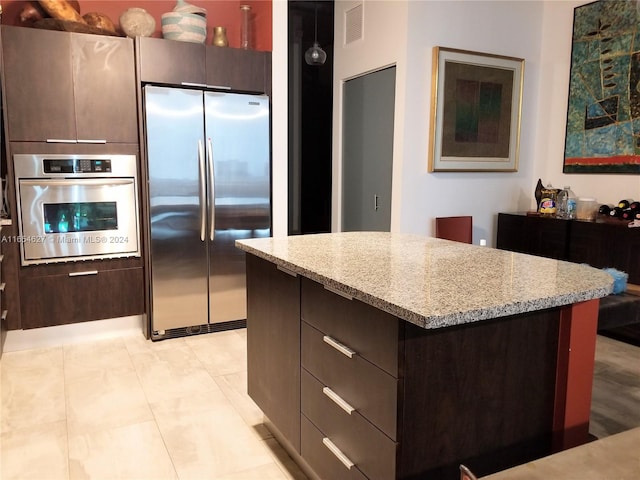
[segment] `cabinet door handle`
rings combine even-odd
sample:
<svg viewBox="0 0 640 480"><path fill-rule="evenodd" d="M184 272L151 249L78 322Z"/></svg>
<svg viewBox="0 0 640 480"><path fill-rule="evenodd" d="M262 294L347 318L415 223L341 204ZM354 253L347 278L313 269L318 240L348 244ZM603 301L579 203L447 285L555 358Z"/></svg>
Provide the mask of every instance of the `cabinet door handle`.
<svg viewBox="0 0 640 480"><path fill-rule="evenodd" d="M104 139L79 139L78 138L77 143L90 144L106 144L108 140Z"/></svg>
<svg viewBox="0 0 640 480"><path fill-rule="evenodd" d="M335 288L325 285L324 284L324 289L330 292L338 295L349 300L353 300L353 297L350 295Z"/></svg>
<svg viewBox="0 0 640 480"><path fill-rule="evenodd" d="M6 283L5 282L1 282L3 283L0 283L0 292L4 292L6 287Z"/></svg>
<svg viewBox="0 0 640 480"><path fill-rule="evenodd" d="M0 263L2 263L4 258L4 254L0 254Z"/></svg>
<svg viewBox="0 0 640 480"><path fill-rule="evenodd" d="M329 336L326 334L323 338L323 341L341 353L349 358L353 358L356 352L348 347Z"/></svg>
<svg viewBox="0 0 640 480"><path fill-rule="evenodd" d="M181 82L182 87L183 86L194 87L201 87L206 88L207 86L207 85L202 83L186 82Z"/></svg>
<svg viewBox="0 0 640 480"><path fill-rule="evenodd" d="M334 444L328 437L324 437L322 441L325 446L332 452L345 467L349 470L354 466L354 463Z"/></svg>
<svg viewBox="0 0 640 480"><path fill-rule="evenodd" d="M277 268L277 270L281 271L293 277L297 277L297 273L284 267L278 265Z"/></svg>
<svg viewBox="0 0 640 480"><path fill-rule="evenodd" d="M215 85L206 85L206 88L214 89L218 89L231 90L231 86Z"/></svg>
<svg viewBox="0 0 640 480"><path fill-rule="evenodd" d="M70 277L83 276L93 275L97 275L99 271L95 270L90 270L90 271L71 272L67 275Z"/></svg>
<svg viewBox="0 0 640 480"><path fill-rule="evenodd" d="M66 143L73 144L77 143L76 139L54 139L56 138L49 139L49 138L45 140L48 143Z"/></svg>
<svg viewBox="0 0 640 480"><path fill-rule="evenodd" d="M341 408L350 415L355 411L354 407L353 407L336 393L328 387L324 387L322 391L329 398Z"/></svg>
<svg viewBox="0 0 640 480"><path fill-rule="evenodd" d="M1 315L0 320L2 320L2 321L6 320L8 314L8 310L3 310Z"/></svg>

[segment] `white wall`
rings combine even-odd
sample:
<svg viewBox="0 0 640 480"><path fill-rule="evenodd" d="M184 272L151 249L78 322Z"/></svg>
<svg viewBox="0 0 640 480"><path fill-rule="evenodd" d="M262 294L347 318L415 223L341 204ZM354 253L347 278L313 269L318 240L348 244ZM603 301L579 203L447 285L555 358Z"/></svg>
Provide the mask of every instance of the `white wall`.
<svg viewBox="0 0 640 480"><path fill-rule="evenodd" d="M393 161L391 231L398 231L402 201L402 185L404 116L403 112L406 101L405 88L406 69L407 15L409 5L406 1L370 0L364 2L364 14L363 39L344 45L344 13L362 2L336 0L335 5L334 36L334 48L335 54L334 65L333 100L332 193L332 231L339 231L341 227L342 149L342 119L343 85L345 81L364 74L394 65L396 66L396 80Z"/></svg>
<svg viewBox="0 0 640 480"><path fill-rule="evenodd" d="M288 96L287 92L288 84L287 78L288 60L288 27L287 0L274 0L272 4L272 29L273 33L272 40L273 44L272 51L272 201L273 223L273 236L286 236L288 232L288 124Z"/></svg>
<svg viewBox="0 0 640 480"><path fill-rule="evenodd" d="M500 1L466 0L457 1L395 0L364 0L364 40L348 46L343 46L344 12L359 2L350 0L336 0L335 10L334 117L332 228L338 232L340 225L342 83L350 78L394 64L397 72L393 162L392 231L433 235L435 216L472 215L474 219L474 244L485 238L490 246L495 244L497 212L520 211L536 208L533 194L538 178L559 187L569 184L577 195L595 197L602 203L614 203L623 198L640 199L640 175L566 175L562 172L573 15L573 7L588 2L571 0ZM524 89L520 144L519 171L513 173L427 172L430 121L429 117L432 67L432 47L439 46L525 58Z"/></svg>
<svg viewBox="0 0 640 480"><path fill-rule="evenodd" d="M540 49L543 13L543 4L538 2L468 1L379 1L365 0L365 39L358 46L341 47L343 12L358 2L336 1L336 54L334 76L334 197L333 206L334 230L338 230L340 181L339 168L341 160L341 81L394 62L397 66L396 119L394 146L394 169L392 207L392 231L433 235L435 216L474 215L474 243L483 238L491 245L494 241L496 212L527 209L535 187L533 168L535 148L532 131L536 123ZM432 63L432 49L435 45L519 57L526 59L519 171L514 173L427 173L429 139Z"/></svg>
<svg viewBox="0 0 640 480"><path fill-rule="evenodd" d="M543 59L540 72L540 86L538 97L540 115L536 127L536 139L538 164L534 176L542 179L544 183L551 183L556 186L570 185L577 196L593 196L601 203L615 203L624 198L640 199L640 175L562 174L562 166L564 147L566 114L568 99L573 11L574 7L588 3L584 1L545 1L544 16L544 28L541 36Z"/></svg>
<svg viewBox="0 0 640 480"><path fill-rule="evenodd" d="M527 210L536 184L532 181L535 160L535 143L533 134L538 114L537 92L539 83L540 41L544 5L540 2L511 1L418 1L409 3L407 92L409 100L404 110L406 128L404 134L405 155L403 161L401 231L431 235L435 233L433 217L439 216L472 215L474 220L474 244L485 238L490 246L494 244L496 213L503 211ZM429 141L432 63L432 50L433 46L440 46L516 57L525 59L519 164L518 172L446 172L427 173Z"/></svg>

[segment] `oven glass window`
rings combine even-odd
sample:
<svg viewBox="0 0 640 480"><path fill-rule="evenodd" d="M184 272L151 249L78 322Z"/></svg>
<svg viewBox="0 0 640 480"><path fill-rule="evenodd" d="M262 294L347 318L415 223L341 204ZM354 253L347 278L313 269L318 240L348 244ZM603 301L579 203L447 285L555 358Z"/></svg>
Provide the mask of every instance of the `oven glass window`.
<svg viewBox="0 0 640 480"><path fill-rule="evenodd" d="M43 207L44 209L44 229L45 233L58 233L79 232L109 230L117 230L118 226L117 221L117 213L116 202L82 202L78 203L45 203Z"/></svg>

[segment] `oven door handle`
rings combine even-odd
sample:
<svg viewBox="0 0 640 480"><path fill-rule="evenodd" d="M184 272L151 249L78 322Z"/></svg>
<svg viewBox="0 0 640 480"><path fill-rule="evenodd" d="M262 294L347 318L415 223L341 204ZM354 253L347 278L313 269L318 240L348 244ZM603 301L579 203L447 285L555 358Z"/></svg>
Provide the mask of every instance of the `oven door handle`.
<svg viewBox="0 0 640 480"><path fill-rule="evenodd" d="M210 214L210 241L214 241L215 231L215 175L214 171L213 150L211 138L208 138L207 158L209 171L210 206L209 204Z"/></svg>
<svg viewBox="0 0 640 480"><path fill-rule="evenodd" d="M203 140L199 139L198 142L198 151L199 173L199 192L200 214L201 225L200 226L200 240L204 242L205 241L206 221L206 191L205 184L206 175Z"/></svg>
<svg viewBox="0 0 640 480"><path fill-rule="evenodd" d="M19 179L19 184L27 186L110 186L129 185L134 183L134 178L118 178L114 179L104 178L83 178L81 179Z"/></svg>

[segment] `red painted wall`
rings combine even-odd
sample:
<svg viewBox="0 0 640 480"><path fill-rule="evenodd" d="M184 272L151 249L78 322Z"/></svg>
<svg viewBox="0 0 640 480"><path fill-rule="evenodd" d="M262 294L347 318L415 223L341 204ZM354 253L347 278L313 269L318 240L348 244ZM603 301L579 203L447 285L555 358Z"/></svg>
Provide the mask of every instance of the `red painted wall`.
<svg viewBox="0 0 640 480"><path fill-rule="evenodd" d="M247 4L251 6L251 47L256 50L265 51L272 51L272 0L189 0L189 3L205 8L207 12L208 35L206 43L210 45L212 38L212 30L214 26L226 26L230 47L240 47L241 4ZM138 0L134 1L116 0L79 0L81 13L96 12L102 13L108 16L118 28L119 24L119 17L128 7L142 7L156 19L156 30L153 37L161 37L161 15L172 10L175 5L175 0ZM27 2L22 0L2 0L2 24L11 25L19 25L19 13Z"/></svg>

